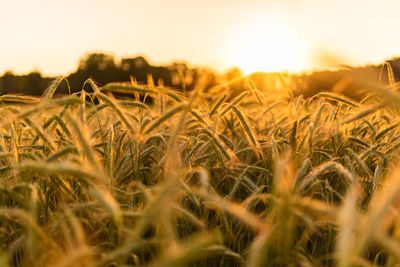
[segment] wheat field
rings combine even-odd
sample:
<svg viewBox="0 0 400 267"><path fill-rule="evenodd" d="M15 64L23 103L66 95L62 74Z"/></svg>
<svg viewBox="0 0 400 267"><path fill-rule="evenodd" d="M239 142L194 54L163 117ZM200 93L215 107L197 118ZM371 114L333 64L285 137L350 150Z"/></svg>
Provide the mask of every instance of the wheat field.
<svg viewBox="0 0 400 267"><path fill-rule="evenodd" d="M233 94L223 84L205 92L206 76L194 90L186 94L152 84L112 83L101 87L89 78L82 88L90 88L94 92L85 91L60 97L53 97L64 78L59 76L41 97L1 95L0 164L0 266L250 266L393 266L400 262L400 172L398 168L400 141L399 119L400 95L394 82L389 87L377 86L360 101L351 100L339 94L324 92L307 99L294 95L288 90L272 96L255 88L250 81L240 94ZM113 97L117 93L131 97Z"/></svg>

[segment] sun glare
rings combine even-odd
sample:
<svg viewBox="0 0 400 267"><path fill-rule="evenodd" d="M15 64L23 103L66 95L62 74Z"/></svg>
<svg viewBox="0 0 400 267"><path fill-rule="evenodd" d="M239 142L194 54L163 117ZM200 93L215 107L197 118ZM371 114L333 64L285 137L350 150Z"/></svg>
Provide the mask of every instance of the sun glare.
<svg viewBox="0 0 400 267"><path fill-rule="evenodd" d="M225 60L233 65L237 66L246 74L258 71L269 72L283 71L296 72L304 70L308 67L308 54L305 46L293 30L287 25L277 20L264 21L256 20L237 27L234 33L229 37L228 46L225 52Z"/></svg>

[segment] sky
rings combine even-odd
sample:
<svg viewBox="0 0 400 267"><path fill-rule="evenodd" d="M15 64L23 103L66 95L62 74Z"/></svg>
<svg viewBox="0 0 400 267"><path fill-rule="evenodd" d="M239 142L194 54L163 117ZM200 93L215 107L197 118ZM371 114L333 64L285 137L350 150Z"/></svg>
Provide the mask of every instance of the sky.
<svg viewBox="0 0 400 267"><path fill-rule="evenodd" d="M192 65L208 66L220 72L237 65L246 72L287 70L291 72L306 70L328 68L340 64L357 65L377 63L395 56L400 56L400 35L396 33L400 26L398 15L400 1L394 0L262 0L85 0L0 0L0 74L8 70L18 73L24 73L36 70L48 75L68 74L77 68L78 60L88 52L104 52L114 55L117 59L142 55L146 56L152 64L164 64L174 61L184 61Z"/></svg>

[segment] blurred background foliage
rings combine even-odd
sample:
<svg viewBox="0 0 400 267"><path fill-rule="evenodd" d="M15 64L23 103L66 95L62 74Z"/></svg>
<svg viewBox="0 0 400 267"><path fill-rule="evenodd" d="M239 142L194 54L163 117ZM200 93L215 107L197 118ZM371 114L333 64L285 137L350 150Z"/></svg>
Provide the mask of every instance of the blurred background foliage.
<svg viewBox="0 0 400 267"><path fill-rule="evenodd" d="M145 57L139 56L132 58L123 58L117 62L111 54L99 53L90 53L81 58L76 71L66 76L72 93L80 91L85 81L90 77L100 85L117 81L132 81L142 84L153 84L157 86L167 86L182 91L189 91L193 89L199 78L206 71L211 78L207 88L211 88L217 84L227 84L227 88L238 92L248 87L247 79L239 79L244 76L239 68L232 68L221 74L216 73L209 69L189 66L185 63L176 62L163 66L152 65ZM257 72L248 76L256 88L263 91L289 89L296 95L312 96L321 91L334 91L355 99L363 98L365 86L371 86L371 84L392 85L400 80L400 58L394 58L377 65L369 65L356 67L342 66L338 69L299 74L269 73ZM7 71L0 78L0 94L11 94L42 95L49 84L55 77L47 77L37 71L22 75ZM57 94L68 94L68 86L63 82L57 90Z"/></svg>

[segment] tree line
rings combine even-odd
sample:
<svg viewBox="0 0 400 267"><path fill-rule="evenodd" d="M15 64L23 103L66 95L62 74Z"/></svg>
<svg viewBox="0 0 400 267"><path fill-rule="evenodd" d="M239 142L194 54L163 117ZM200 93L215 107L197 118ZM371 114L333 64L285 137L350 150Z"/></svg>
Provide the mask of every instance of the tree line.
<svg viewBox="0 0 400 267"><path fill-rule="evenodd" d="M117 62L112 55L101 53L92 53L86 55L80 60L76 71L66 76L72 93L80 91L86 80L91 76L100 86L109 82L122 81L132 81L142 84L152 83L156 86L163 85L183 91L188 91L192 90L205 70L200 68L193 68L184 63L174 63L164 66L153 66L144 57L124 58ZM386 85L400 81L400 58L394 58L377 65L369 65L358 67L346 67L333 71L316 71L310 74L290 75L290 83L283 86L289 86L295 95L303 94L306 98L322 91L336 91L353 98L360 99L365 93L365 88L378 83ZM41 95L55 77L45 77L37 71L24 75L17 75L9 71L0 76L0 95L9 94ZM275 89L283 85L280 73L263 73L259 72L249 76L255 86L262 91ZM206 71L211 77L208 83L209 88L220 82L234 80L243 75L239 68L233 68L222 74L217 76L214 72ZM232 90L236 94L249 86L245 80L239 78L238 82L231 83L225 87ZM69 90L65 82L57 90L57 94L68 94Z"/></svg>
<svg viewBox="0 0 400 267"><path fill-rule="evenodd" d="M155 66L150 64L144 57L140 56L132 58L122 58L118 63L113 56L103 53L90 53L80 60L76 71L66 76L70 86L71 92L76 92L81 90L84 83L89 77L93 78L98 84L103 85L109 82L122 81L129 81L133 80L138 83L147 84L151 81L155 86L162 85L172 87L178 90L191 90L195 85L200 75L203 70L199 68L192 68L184 63L175 63L165 66ZM15 94L42 95L49 84L55 77L45 77L39 72L35 71L25 75L17 75L10 71L6 71L0 78L0 94ZM67 85L62 83L57 90L57 94L64 94L69 93ZM215 84L215 77L213 77L210 84Z"/></svg>

